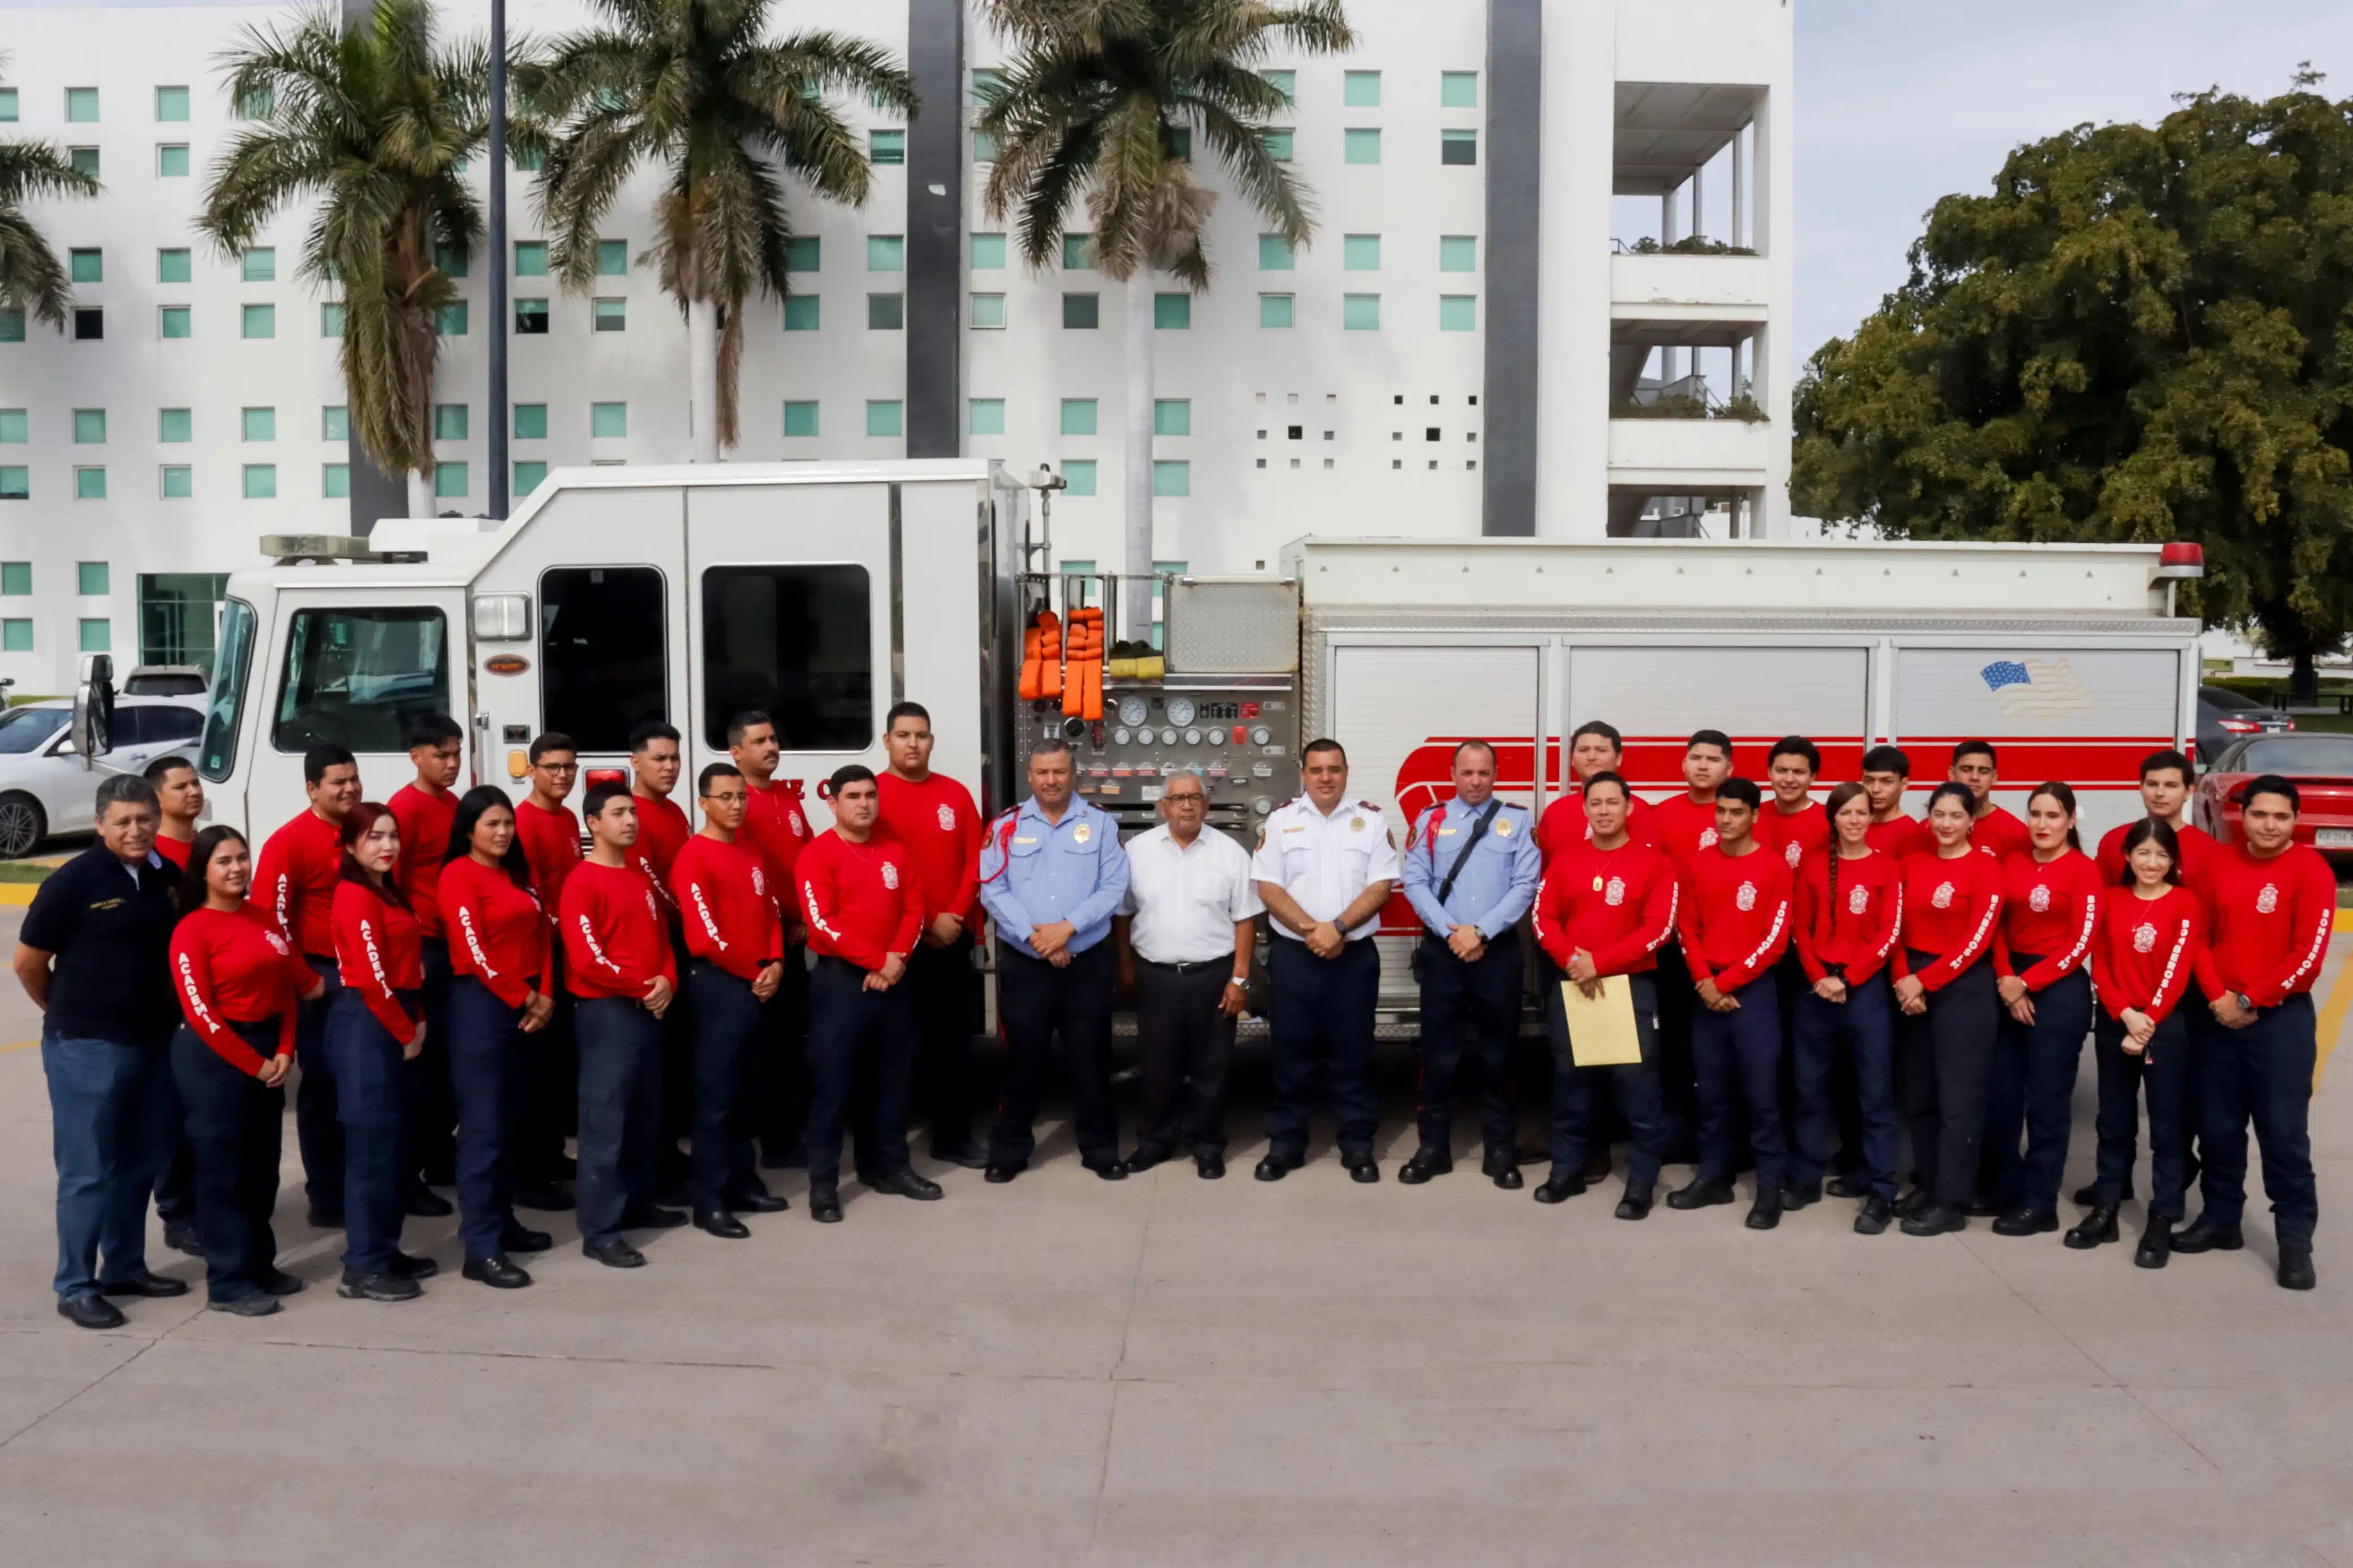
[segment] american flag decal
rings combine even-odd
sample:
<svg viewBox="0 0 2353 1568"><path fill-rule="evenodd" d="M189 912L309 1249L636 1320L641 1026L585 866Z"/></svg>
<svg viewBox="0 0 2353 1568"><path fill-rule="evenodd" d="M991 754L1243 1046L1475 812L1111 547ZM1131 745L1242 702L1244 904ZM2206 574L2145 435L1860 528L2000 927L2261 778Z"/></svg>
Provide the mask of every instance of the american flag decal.
<svg viewBox="0 0 2353 1568"><path fill-rule="evenodd" d="M1979 673L2006 716L2015 719L2056 718L2090 710L2095 700L2064 658L2030 658L2021 660L1998 660L1985 666Z"/></svg>

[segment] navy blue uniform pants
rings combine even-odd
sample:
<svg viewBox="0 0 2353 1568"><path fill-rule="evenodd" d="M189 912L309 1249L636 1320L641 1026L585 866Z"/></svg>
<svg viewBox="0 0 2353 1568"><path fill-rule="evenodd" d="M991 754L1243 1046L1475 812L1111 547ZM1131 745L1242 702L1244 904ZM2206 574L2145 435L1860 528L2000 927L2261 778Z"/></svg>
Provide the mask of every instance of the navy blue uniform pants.
<svg viewBox="0 0 2353 1568"><path fill-rule="evenodd" d="M2205 1214L2219 1224L2239 1224L2244 1209L2248 1126L2252 1119L2279 1247L2310 1249L2316 1226L2317 1203L2308 1128L2308 1113L2316 1057L2316 1016L2310 995L2296 994L2276 1007L2260 1009L2255 1022L2242 1029L2215 1028L2209 1041L2202 1111Z"/></svg>
<svg viewBox="0 0 2353 1568"><path fill-rule="evenodd" d="M649 1204L656 1177L660 1089L660 1020L632 998L578 998L573 1010L578 1060L577 1219L584 1243L609 1239L621 1234L628 1211Z"/></svg>
<svg viewBox="0 0 2353 1568"><path fill-rule="evenodd" d="M1659 1075L1658 986L1651 973L1609 978L1609 986L1630 985L1641 1059L1636 1063L1577 1068L1560 988L1565 976L1547 962L1542 981L1552 1062L1549 1148L1553 1173L1563 1176L1582 1175L1588 1145L1599 1135L1595 1126L1595 1087L1604 1084L1629 1129L1630 1147L1626 1187L1630 1194L1654 1190L1665 1148Z"/></svg>
<svg viewBox="0 0 2353 1568"><path fill-rule="evenodd" d="M1371 938L1346 942L1336 958L1318 958L1303 942L1278 932L1270 945L1270 1022L1273 1085L1264 1123L1272 1153L1303 1154L1320 1077L1328 1074L1329 1095L1337 1123L1337 1143L1342 1152L1371 1154L1378 1112L1368 1074L1381 964Z"/></svg>
<svg viewBox="0 0 2353 1568"><path fill-rule="evenodd" d="M332 993L323 1044L333 1077L336 1109L343 1142L343 1205L346 1236L343 1268L362 1276L393 1271L403 1223L406 1184L403 1179L404 1042L394 1039L355 990L342 988ZM416 993L404 993L404 1006L416 1007Z"/></svg>
<svg viewBox="0 0 2353 1568"><path fill-rule="evenodd" d="M1843 1142L1834 1100L1838 1063L1845 1061L1855 1092L1859 1135L1855 1142L1857 1166L1875 1194L1892 1202L1896 1195L1895 1168L1900 1156L1900 1130L1894 1098L1894 1005L1884 972L1847 988L1844 1003L1829 1003L1809 987L1797 997L1794 1037L1796 1107L1791 1121L1794 1145L1788 1154L1788 1180L1795 1185L1818 1182Z"/></svg>
<svg viewBox="0 0 2353 1568"><path fill-rule="evenodd" d="M185 1117L185 1135L194 1156L192 1186L197 1227L205 1253L208 1300L225 1302L258 1294L274 1271L277 1248L272 1222L279 1190L285 1095L282 1086L271 1087L227 1061L183 1024L171 1041L171 1067ZM266 1061L279 1050L280 1023L275 1019L228 1026Z"/></svg>
<svg viewBox="0 0 2353 1568"><path fill-rule="evenodd" d="M764 1005L764 1030L755 1042L750 1062L750 1090L754 1122L762 1149L773 1160L799 1147L808 1110L810 1089L806 1048L808 1022L808 971L805 947L788 943L783 956L783 976L776 994Z"/></svg>
<svg viewBox="0 0 2353 1568"><path fill-rule="evenodd" d="M1918 1016L1897 1014L1898 1047L1905 1108L1911 1132L1915 1180L1938 1205L1965 1210L1975 1193L2000 1009L1991 960L1983 958L1926 999L1926 1010ZM1915 952L1910 958L1915 974L1939 962L1936 956Z"/></svg>
<svg viewBox="0 0 2353 1568"><path fill-rule="evenodd" d="M297 1140L304 1168L306 1195L311 1209L329 1215L340 1213L343 1201L343 1135L337 1110L335 1078L326 1042L328 1022L341 985L339 967L332 958L305 954L310 968L324 981L326 990L317 1000L300 1003L297 1018L297 1062L299 1069L295 1098Z"/></svg>
<svg viewBox="0 0 2353 1568"><path fill-rule="evenodd" d="M419 1003L427 1031L419 1056L404 1066L404 1177L411 1190L453 1179L455 1117L449 1054L449 999L452 976L447 942L435 938L420 942L424 979Z"/></svg>
<svg viewBox="0 0 2353 1568"><path fill-rule="evenodd" d="M61 1300L95 1293L103 1280L121 1280L144 1269L145 1215L155 1174L168 1155L172 1133L168 1051L158 1042L130 1043L44 1033L40 1051L52 1111L53 1154L57 1174L56 1219L59 1250L54 1287Z"/></svg>
<svg viewBox="0 0 2353 1568"><path fill-rule="evenodd" d="M469 1259L503 1254L502 1235L513 1222L512 1201L532 1084L533 1038L519 1030L523 1009L507 1005L474 976L457 976L450 986L447 1008L449 1034L447 1050L456 1122L453 1161L463 1245Z"/></svg>
<svg viewBox="0 0 2353 1568"><path fill-rule="evenodd" d="M2031 995L2036 1015L2033 1026L2020 1025L2004 1008L2000 1013L1989 1091L1986 1141L1981 1161L1979 1193L1988 1202L2007 1210L2022 1205L2045 1213L2055 1210L2068 1151L2073 1100L2085 1035L2091 1027L2094 1005L2089 977L2080 967ZM2021 975L2042 961L2035 956L2014 954L2011 965Z"/></svg>
<svg viewBox="0 0 2353 1568"><path fill-rule="evenodd" d="M1524 960L1515 927L1497 934L1476 962L1462 961L1441 939L1426 933L1419 941L1420 1061L1417 1121L1421 1146L1448 1151L1467 1033L1471 1051L1476 1056L1481 1094L1482 1146L1489 1156L1509 1156L1514 1151L1516 1130L1508 1065L1512 1044L1518 1031L1524 989Z"/></svg>
<svg viewBox="0 0 2353 1568"><path fill-rule="evenodd" d="M868 971L841 958L825 954L809 973L809 1110L804 1133L811 1187L838 1184L845 1121L854 1116L872 1118L860 1131L860 1174L869 1179L882 1179L906 1172L910 1163L906 1131L917 1039L913 1002L906 976L887 990L867 990ZM861 1083L871 1083L871 1094L858 1092Z"/></svg>
<svg viewBox="0 0 2353 1568"><path fill-rule="evenodd" d="M1730 1012L1716 1012L1696 999L1693 1018L1693 1060L1697 1080L1700 1156L1697 1173L1702 1179L1727 1183L1735 1173L1736 1153L1734 1122L1736 1099L1745 1100L1759 1193L1778 1191L1784 1181L1784 1154L1778 1092L1782 1042L1777 979L1769 971L1731 994L1740 1005Z"/></svg>
<svg viewBox="0 0 2353 1568"><path fill-rule="evenodd" d="M1657 950L1655 970L1659 1007L1659 1069L1665 1144L1671 1161L1696 1160L1699 1114L1693 1043L1694 1021L1699 1007L1688 966L1677 940L1671 938Z"/></svg>
<svg viewBox="0 0 2353 1568"><path fill-rule="evenodd" d="M2103 1011L2096 1021L2094 1050L2098 1087L2094 1193L2100 1204L2119 1205L2130 1188L2141 1100L2146 1097L2149 1127L2150 1163L2149 1216L2179 1222L2185 1215L2188 1140L2196 1064L2184 1014L2178 1008L2158 1026L2145 1051L2124 1050L2124 1026Z"/></svg>
<svg viewBox="0 0 2353 1568"><path fill-rule="evenodd" d="M1084 1163L1097 1168L1118 1159L1118 1130L1110 1081L1111 1018L1116 967L1112 942L1104 940L1072 956L1069 964L1059 968L1010 943L998 943L999 1009L1005 1042L1002 1086L987 1157L992 1164L1024 1165L1035 1149L1034 1131L1048 1064L1058 1039L1071 1085L1075 1137Z"/></svg>
<svg viewBox="0 0 2353 1568"><path fill-rule="evenodd" d="M973 1094L973 1042L980 1023L980 977L974 964L974 941L967 932L944 947L920 941L910 956L902 986L910 991L918 1038L918 1052L913 1081L916 1110L929 1128L934 1153L965 1152L972 1147Z"/></svg>
<svg viewBox="0 0 2353 1568"><path fill-rule="evenodd" d="M698 1211L724 1210L738 1193L766 1190L756 1175L753 1149L754 1108L750 1091L752 1061L767 1019L762 1002L754 994L751 984L707 960L696 959L690 964L686 983L694 1017L691 1115L691 1197Z"/></svg>

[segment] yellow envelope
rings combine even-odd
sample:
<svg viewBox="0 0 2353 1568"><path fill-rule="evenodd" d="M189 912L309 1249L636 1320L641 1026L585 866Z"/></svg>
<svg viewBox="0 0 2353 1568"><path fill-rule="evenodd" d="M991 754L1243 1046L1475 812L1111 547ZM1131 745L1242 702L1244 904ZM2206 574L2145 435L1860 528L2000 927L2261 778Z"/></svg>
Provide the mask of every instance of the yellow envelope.
<svg viewBox="0 0 2353 1568"><path fill-rule="evenodd" d="M1579 1068L1637 1064L1641 1060L1641 1043L1632 1005L1630 979L1622 975L1604 978L1599 997L1588 998L1576 984L1565 980L1560 984L1566 1017L1575 1064Z"/></svg>

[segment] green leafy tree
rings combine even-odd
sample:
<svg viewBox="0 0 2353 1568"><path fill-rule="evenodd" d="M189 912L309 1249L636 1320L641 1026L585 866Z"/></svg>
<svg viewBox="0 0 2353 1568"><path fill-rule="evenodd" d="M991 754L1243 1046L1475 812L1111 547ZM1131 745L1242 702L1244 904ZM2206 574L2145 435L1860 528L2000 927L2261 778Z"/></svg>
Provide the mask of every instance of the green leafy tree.
<svg viewBox="0 0 2353 1568"><path fill-rule="evenodd" d="M1910 279L1852 333L1817 351L1796 395L1793 509L1900 538L2087 542L2199 541L2208 573L2187 601L2211 622L2250 630L2313 687L2312 662L2353 632L2353 100L2330 101L2303 70L2288 93L2263 102L2214 91L2185 96L2158 125L2079 126L2012 153L1987 195L1944 197L1912 248Z"/></svg>
<svg viewBox="0 0 2353 1568"><path fill-rule="evenodd" d="M69 275L42 234L22 209L26 201L54 196L93 196L102 189L98 179L73 167L68 156L47 142L37 141L0 141L0 308L21 311L62 331L73 298ZM9 57L0 52L0 72L4 72Z"/></svg>
<svg viewBox="0 0 2353 1568"><path fill-rule="evenodd" d="M1034 269L1057 261L1070 221L1083 199L1094 266L1124 288L1126 396L1124 571L1134 577L1123 607L1123 626L1138 637L1151 625L1154 274L1166 270L1196 293L1208 288L1212 270L1202 236L1216 196L1195 179L1190 149L1196 144L1212 153L1233 187L1258 213L1268 230L1300 247L1313 238L1314 217L1307 189L1267 146L1264 131L1292 108L1289 97L1258 72L1278 47L1293 58L1346 51L1356 42L1338 0L1275 6L1256 0L988 0L983 11L1011 50L1001 81L976 122L997 145L985 202L994 218L1015 213L1021 253Z"/></svg>
<svg viewBox="0 0 2353 1568"><path fill-rule="evenodd" d="M646 255L687 316L694 460L712 461L737 439L736 394L743 343L742 305L755 294L781 300L787 294L786 251L792 230L782 164L821 198L862 206L871 191L871 169L864 142L821 96L828 90L860 93L880 107L911 114L916 106L910 77L887 51L865 40L822 30L771 40L768 0L594 0L610 25L568 35L518 68L516 82L524 109L516 142L546 147L537 195L554 272L575 293L594 288L601 224L633 172L644 162L665 165L666 186L655 205L655 241Z"/></svg>
<svg viewBox="0 0 2353 1568"><path fill-rule="evenodd" d="M433 513L432 404L441 308L459 299L457 283L439 265L446 253L467 257L484 232L480 206L461 174L462 160L487 137L489 47L480 39L445 47L437 41L435 14L427 0L378 0L371 12L344 21L322 9L285 27L249 26L223 58L230 99L252 121L212 167L198 227L222 254L234 258L250 247L278 213L296 201L311 203L297 277L307 284L340 288L344 311L340 353L353 437L380 469L406 475L410 516Z"/></svg>

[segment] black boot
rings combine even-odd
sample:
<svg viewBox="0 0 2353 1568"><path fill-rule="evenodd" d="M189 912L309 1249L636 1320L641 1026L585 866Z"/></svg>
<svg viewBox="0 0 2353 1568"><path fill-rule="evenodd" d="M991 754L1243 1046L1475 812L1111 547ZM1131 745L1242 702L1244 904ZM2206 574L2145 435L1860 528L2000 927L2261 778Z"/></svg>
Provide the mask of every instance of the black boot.
<svg viewBox="0 0 2353 1568"><path fill-rule="evenodd" d="M2060 1227L2055 1212L2023 1205L1996 1218L1991 1227L1994 1234L2006 1237L2023 1237L2056 1231Z"/></svg>
<svg viewBox="0 0 2353 1568"><path fill-rule="evenodd" d="M1546 1182L1537 1187L1532 1195L1535 1202L1549 1205L1556 1205L1586 1192L1588 1184L1580 1168L1555 1166Z"/></svg>
<svg viewBox="0 0 2353 1568"><path fill-rule="evenodd" d="M1904 1219L1900 1227L1904 1234L1917 1237L1931 1237L1963 1231L1968 1227L1968 1215L1959 1208L1932 1204Z"/></svg>
<svg viewBox="0 0 2353 1568"><path fill-rule="evenodd" d="M1450 1173L1453 1167L1450 1150L1424 1143L1400 1168L1398 1178L1401 1184L1413 1185L1425 1184L1434 1177Z"/></svg>
<svg viewBox="0 0 2353 1568"><path fill-rule="evenodd" d="M2172 1220L2152 1217L2148 1221L2142 1238L2136 1251L2134 1261L2137 1267L2153 1269L2167 1267L2172 1249Z"/></svg>
<svg viewBox="0 0 2353 1568"><path fill-rule="evenodd" d="M2070 1249L2084 1250L2118 1240L2117 1205L2101 1203L2094 1206L2064 1237L2063 1244Z"/></svg>
<svg viewBox="0 0 2353 1568"><path fill-rule="evenodd" d="M1645 1219L1652 1207L1653 1200L1652 1189L1648 1187L1637 1188L1629 1186L1614 1211L1614 1217L1625 1221L1640 1221Z"/></svg>
<svg viewBox="0 0 2353 1568"><path fill-rule="evenodd" d="M1499 1189L1518 1190L1524 1186L1524 1181L1513 1151L1507 1149L1499 1151L1489 1151L1482 1163L1482 1172Z"/></svg>
<svg viewBox="0 0 2353 1568"><path fill-rule="evenodd" d="M1785 1184L1780 1194L1780 1205L1785 1211L1794 1212L1801 1210L1820 1200L1825 1188L1820 1179L1809 1182Z"/></svg>
<svg viewBox="0 0 2353 1568"><path fill-rule="evenodd" d="M2310 1248L2282 1246L2275 1278L2280 1288L2295 1290L2309 1290L2316 1288L2316 1279Z"/></svg>
<svg viewBox="0 0 2353 1568"><path fill-rule="evenodd" d="M1734 1203L1736 1194L1730 1183L1695 1177L1690 1184L1669 1194L1666 1200L1670 1209L1689 1210Z"/></svg>
<svg viewBox="0 0 2353 1568"><path fill-rule="evenodd" d="M2235 1225L2225 1226L2213 1221L2202 1213L2200 1217L2172 1238L2172 1251L2185 1254L2197 1254L2211 1251L2236 1251L2243 1248L2244 1241L2241 1227Z"/></svg>
<svg viewBox="0 0 2353 1568"><path fill-rule="evenodd" d="M1784 1206L1781 1190L1760 1186L1745 1223L1746 1229L1767 1230L1778 1227Z"/></svg>
<svg viewBox="0 0 2353 1568"><path fill-rule="evenodd" d="M1876 1193L1871 1193L1863 1200L1853 1224L1853 1229L1859 1235L1876 1236L1884 1233L1893 1216L1893 1205L1890 1200Z"/></svg>

